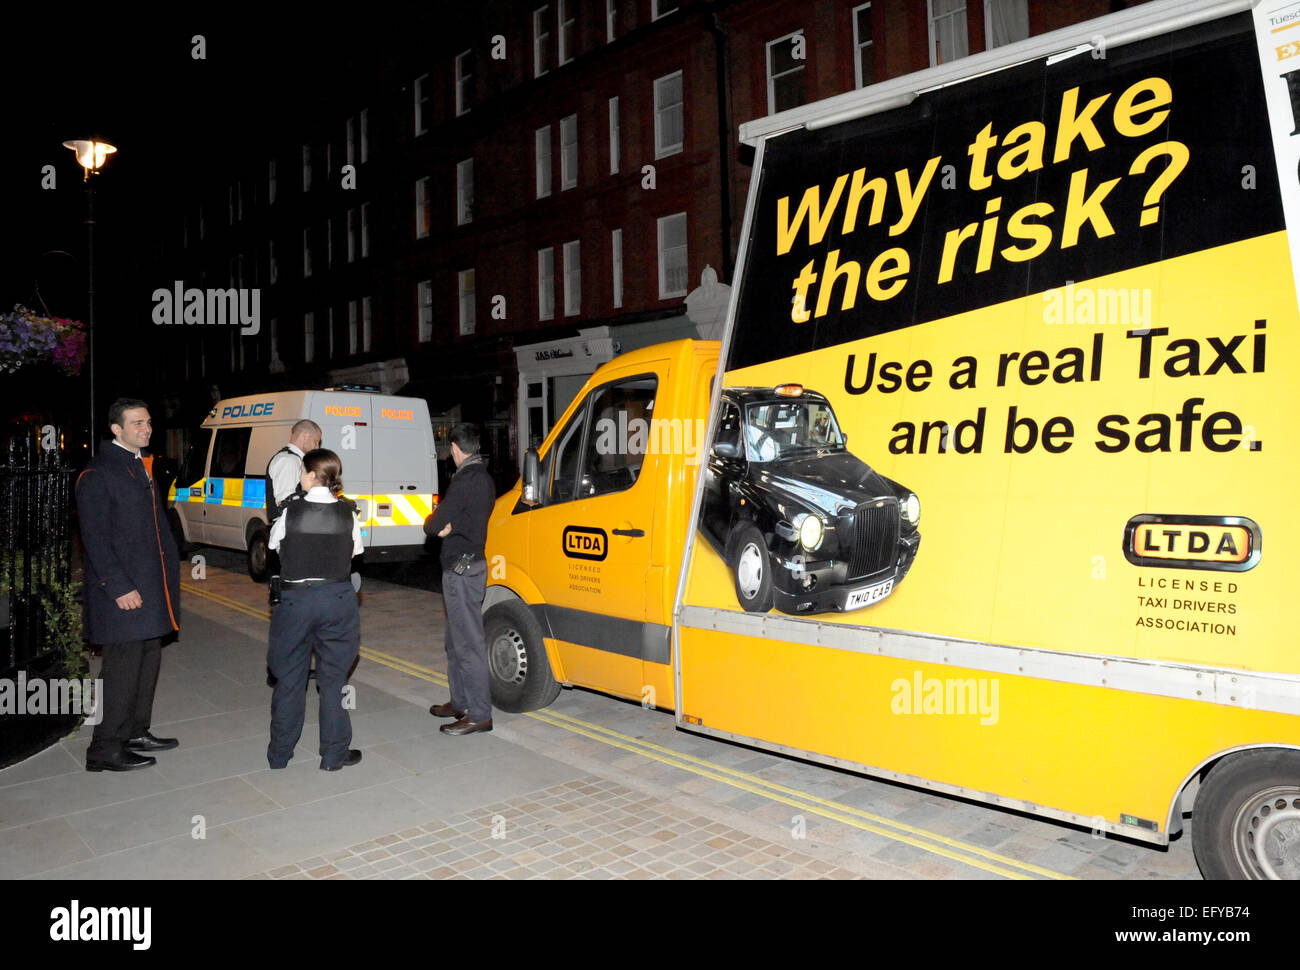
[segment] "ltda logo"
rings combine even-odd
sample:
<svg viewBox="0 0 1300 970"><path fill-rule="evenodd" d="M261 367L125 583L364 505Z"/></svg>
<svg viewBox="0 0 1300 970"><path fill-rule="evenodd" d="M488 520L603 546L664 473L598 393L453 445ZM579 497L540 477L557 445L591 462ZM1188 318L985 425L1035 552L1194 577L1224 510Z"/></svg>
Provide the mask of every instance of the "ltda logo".
<svg viewBox="0 0 1300 970"><path fill-rule="evenodd" d="M1128 561L1139 566L1243 572L1255 567L1262 554L1262 535L1259 525L1249 518L1237 516L1142 514L1131 518L1125 526L1124 553Z"/></svg>
<svg viewBox="0 0 1300 970"><path fill-rule="evenodd" d="M608 536L604 530L598 528L569 526L565 528L562 537L564 555L570 558L598 561L602 561L606 558L608 550Z"/></svg>

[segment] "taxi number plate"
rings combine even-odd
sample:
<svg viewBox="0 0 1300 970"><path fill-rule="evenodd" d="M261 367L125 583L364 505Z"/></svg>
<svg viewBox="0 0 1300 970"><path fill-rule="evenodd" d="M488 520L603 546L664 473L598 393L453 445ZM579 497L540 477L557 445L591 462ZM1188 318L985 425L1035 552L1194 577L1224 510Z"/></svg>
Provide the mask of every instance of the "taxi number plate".
<svg viewBox="0 0 1300 970"><path fill-rule="evenodd" d="M849 610L860 608L882 600L892 592L893 578L872 586L849 592L844 609Z"/></svg>

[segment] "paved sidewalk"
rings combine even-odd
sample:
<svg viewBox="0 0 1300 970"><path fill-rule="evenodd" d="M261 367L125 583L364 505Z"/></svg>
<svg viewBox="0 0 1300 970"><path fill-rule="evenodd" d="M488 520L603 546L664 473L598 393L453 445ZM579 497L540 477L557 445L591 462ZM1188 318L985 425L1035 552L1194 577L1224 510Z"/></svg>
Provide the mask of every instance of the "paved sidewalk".
<svg viewBox="0 0 1300 970"><path fill-rule="evenodd" d="M181 748L158 754L158 766L130 773L84 772L89 729L0 774L0 878L635 878L899 876L892 866L846 868L758 834L743 818L702 817L683 797L656 797L511 742L508 715L498 715L495 733L454 739L440 734L426 706L446 689L363 659L355 676L354 743L365 751L362 764L333 774L319 771L314 703L292 763L281 772L265 765L270 693L264 682L265 621L191 594L184 599L183 641L166 648L155 707L155 733L180 737ZM407 604L399 611L403 628L411 624L412 598L426 614L439 611L436 594L392 589ZM367 628L393 626L395 612L373 594L365 610ZM428 615L418 627L436 635L441 622ZM397 679L406 699L375 684Z"/></svg>

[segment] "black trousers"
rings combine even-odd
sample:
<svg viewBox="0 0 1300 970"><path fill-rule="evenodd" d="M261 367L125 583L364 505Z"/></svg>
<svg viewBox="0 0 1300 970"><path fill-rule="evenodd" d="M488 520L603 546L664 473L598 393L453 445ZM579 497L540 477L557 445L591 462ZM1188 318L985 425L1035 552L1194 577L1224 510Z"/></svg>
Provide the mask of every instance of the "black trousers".
<svg viewBox="0 0 1300 970"><path fill-rule="evenodd" d="M479 722L492 718L492 709L485 639L481 609L484 598L488 565L484 559L472 563L464 574L458 575L449 569L442 572L442 589L447 618L445 644L448 660L447 668L452 707L466 711L470 721Z"/></svg>
<svg viewBox="0 0 1300 970"><path fill-rule="evenodd" d="M346 758L352 738L350 718L343 704L343 689L359 652L360 619L355 590L348 581L301 588L286 585L279 605L273 610L269 636L267 663L276 680L272 700L268 764L273 768L283 768L292 757L304 726L307 676L314 643L319 694L319 752L323 766L337 766Z"/></svg>
<svg viewBox="0 0 1300 970"><path fill-rule="evenodd" d="M104 645L101 671L102 695L98 702L103 713L102 720L95 727L87 755L94 758L113 757L123 752L126 741L144 734L151 726L152 706L160 667L161 637L147 640Z"/></svg>

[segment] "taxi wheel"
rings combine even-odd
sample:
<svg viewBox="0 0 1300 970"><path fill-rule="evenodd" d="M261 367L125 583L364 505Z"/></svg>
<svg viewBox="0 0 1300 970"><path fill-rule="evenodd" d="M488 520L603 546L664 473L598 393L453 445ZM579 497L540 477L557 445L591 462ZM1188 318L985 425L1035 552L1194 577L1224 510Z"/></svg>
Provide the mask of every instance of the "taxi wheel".
<svg viewBox="0 0 1300 970"><path fill-rule="evenodd" d="M749 523L744 523L733 532L729 545L731 552L728 559L732 572L736 596L739 603L747 612L768 612L773 604L773 585L769 554L762 535L756 527Z"/></svg>
<svg viewBox="0 0 1300 970"><path fill-rule="evenodd" d="M1300 751L1269 751L1238 754L1216 765L1203 782L1192 809L1192 840L1195 859L1205 879L1300 879Z"/></svg>
<svg viewBox="0 0 1300 970"><path fill-rule="evenodd" d="M269 531L263 527L254 532L248 539L247 558L247 566L250 577L256 582L262 583L267 581L268 558L269 554L267 545L269 537Z"/></svg>
<svg viewBox="0 0 1300 970"><path fill-rule="evenodd" d="M489 677L493 706L509 713L519 713L544 708L554 701L561 689L554 679L544 645L542 630L524 603L512 600L494 605L484 613L484 629L488 661Z"/></svg>

